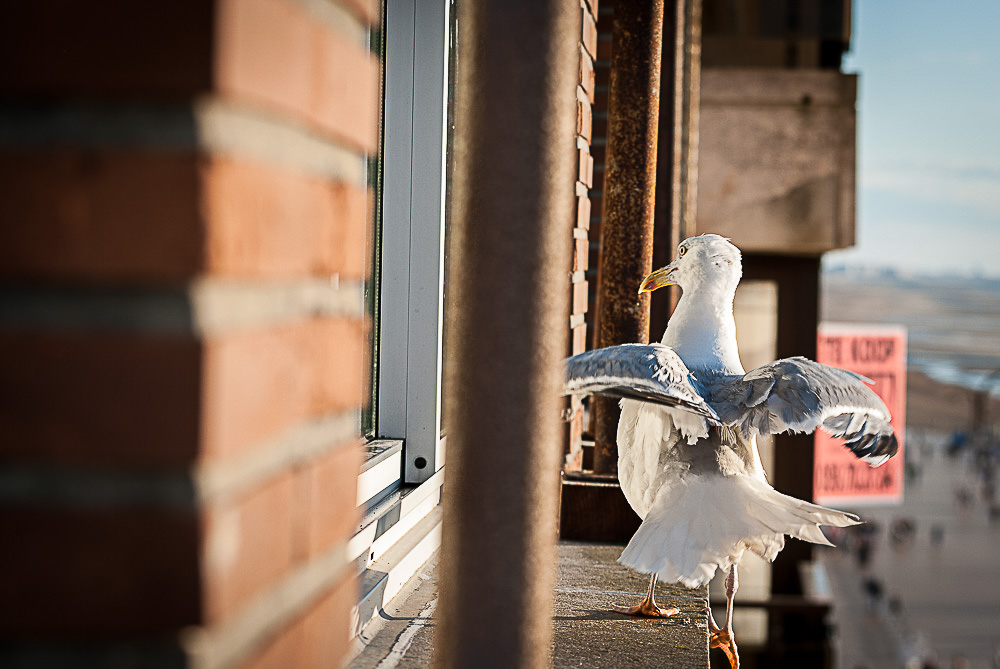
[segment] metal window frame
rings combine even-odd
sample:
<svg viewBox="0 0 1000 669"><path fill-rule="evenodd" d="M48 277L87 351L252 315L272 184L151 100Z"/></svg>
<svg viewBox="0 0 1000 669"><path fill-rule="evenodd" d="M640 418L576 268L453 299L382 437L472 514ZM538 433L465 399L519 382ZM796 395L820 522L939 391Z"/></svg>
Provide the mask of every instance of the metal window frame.
<svg viewBox="0 0 1000 669"><path fill-rule="evenodd" d="M449 0L389 0L386 7L385 102L383 161L383 191L381 305L379 342L377 432L380 438L404 440L403 481L409 483L425 482L444 465L444 441L441 437L444 240L448 58Z"/></svg>

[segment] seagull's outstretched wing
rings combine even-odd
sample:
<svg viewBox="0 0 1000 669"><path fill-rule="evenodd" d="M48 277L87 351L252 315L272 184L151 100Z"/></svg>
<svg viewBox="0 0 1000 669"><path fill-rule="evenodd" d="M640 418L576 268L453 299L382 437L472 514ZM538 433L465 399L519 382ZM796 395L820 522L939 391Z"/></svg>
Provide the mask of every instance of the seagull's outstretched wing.
<svg viewBox="0 0 1000 669"><path fill-rule="evenodd" d="M887 407L867 385L871 381L856 373L817 363L801 357L795 357L776 361L753 370L743 376L731 377L713 389L711 404L725 424L739 426L747 435L752 429L762 433L797 432L811 432L818 428L845 440L845 445L858 457L877 467L898 452L898 443L889 422L891 418Z"/></svg>
<svg viewBox="0 0 1000 669"><path fill-rule="evenodd" d="M588 351L568 358L566 362L566 381L563 394L599 394L645 401L684 409L704 417L718 426L719 418L692 383L690 372L674 351L664 344L625 344Z"/></svg>

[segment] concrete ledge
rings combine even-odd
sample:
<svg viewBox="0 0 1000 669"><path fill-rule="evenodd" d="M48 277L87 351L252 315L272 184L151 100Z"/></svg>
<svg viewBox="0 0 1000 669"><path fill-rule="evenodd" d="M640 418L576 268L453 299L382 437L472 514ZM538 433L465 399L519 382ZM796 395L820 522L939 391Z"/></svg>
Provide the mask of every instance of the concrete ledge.
<svg viewBox="0 0 1000 669"><path fill-rule="evenodd" d="M677 607L680 612L671 618L660 620L633 619L610 610L612 604L635 605L643 596L648 585L648 577L616 563L623 546L561 542L559 548L559 567L556 592L555 628L554 667L572 667L609 668L659 666L676 669L705 668L708 664L708 637L705 610L707 588L689 589L679 585L658 584L657 601L664 607Z"/></svg>
<svg viewBox="0 0 1000 669"><path fill-rule="evenodd" d="M610 604L636 603L644 594L649 579L616 563L622 547L617 545L560 542L554 617L555 642L552 651L552 666L607 668L659 666L681 669L708 667L708 637L704 612L707 592L705 588L691 590L675 585L658 585L658 601L665 607L676 606L681 612L667 620L644 620L625 617L610 611ZM354 660L348 665L351 669L406 667L411 668L428 667L432 665L438 576L436 555L416 573L397 599L378 612L376 618L356 639Z"/></svg>

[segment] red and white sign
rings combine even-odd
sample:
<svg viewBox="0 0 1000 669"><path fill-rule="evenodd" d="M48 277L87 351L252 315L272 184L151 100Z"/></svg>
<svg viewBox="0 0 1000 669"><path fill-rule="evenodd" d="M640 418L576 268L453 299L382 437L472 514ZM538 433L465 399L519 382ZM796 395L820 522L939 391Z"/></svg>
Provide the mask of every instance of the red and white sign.
<svg viewBox="0 0 1000 669"><path fill-rule="evenodd" d="M819 503L837 506L865 504L897 504L902 502L904 489L904 447L906 396L906 331L903 327L829 324L822 324L819 328L817 362L854 371L874 381L873 390L885 402L892 416L892 425L899 444L898 454L879 467L873 469L865 462L856 458L839 440L818 429L815 434L814 499Z"/></svg>

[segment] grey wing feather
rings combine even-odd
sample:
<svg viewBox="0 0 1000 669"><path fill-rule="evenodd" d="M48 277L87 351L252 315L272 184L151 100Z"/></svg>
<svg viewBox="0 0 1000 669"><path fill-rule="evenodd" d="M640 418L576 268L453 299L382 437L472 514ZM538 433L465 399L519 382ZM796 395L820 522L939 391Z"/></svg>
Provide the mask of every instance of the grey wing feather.
<svg viewBox="0 0 1000 669"><path fill-rule="evenodd" d="M868 386L871 381L856 373L814 362L800 356L776 361L758 368L742 376L727 377L713 389L710 402L725 424L739 426L746 435L754 431L767 434L783 432L812 432L818 428L845 440L845 444L856 456L876 467L897 453L898 443L890 424L891 416L885 404Z"/></svg>
<svg viewBox="0 0 1000 669"><path fill-rule="evenodd" d="M625 344L588 351L566 359L566 381L563 394L601 394L614 397L634 399L684 409L704 417L714 424L719 425L719 418L694 385L690 372L671 347L657 344Z"/></svg>

